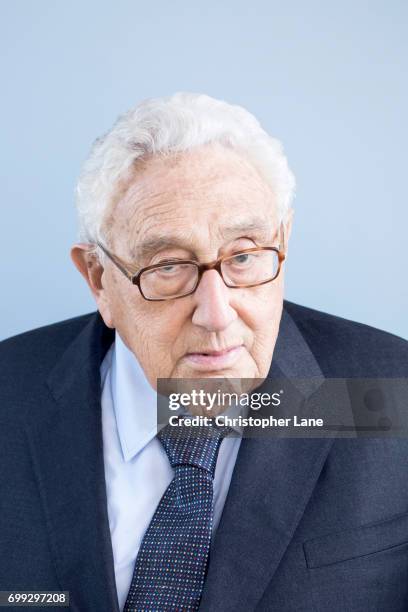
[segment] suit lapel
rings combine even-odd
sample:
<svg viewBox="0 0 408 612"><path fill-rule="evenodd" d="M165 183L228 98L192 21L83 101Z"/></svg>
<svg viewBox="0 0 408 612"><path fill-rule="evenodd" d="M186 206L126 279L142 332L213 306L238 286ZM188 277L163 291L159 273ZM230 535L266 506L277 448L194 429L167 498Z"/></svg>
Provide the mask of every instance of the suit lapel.
<svg viewBox="0 0 408 612"><path fill-rule="evenodd" d="M113 336L96 314L74 341L54 368L47 382L49 401L27 423L27 432L50 537L50 547L55 560L56 571L61 590L70 591L71 609L76 611L91 610L119 612L114 575L113 556L107 512L106 490L104 473L100 394L100 364Z"/></svg>
<svg viewBox="0 0 408 612"><path fill-rule="evenodd" d="M200 610L216 610L222 600L224 611L253 610L273 576L293 536L317 481L333 440L328 438L303 439L285 438L247 438L242 440L225 506L211 553L209 568L203 594ZM318 391L325 379L316 361L291 317L284 311L269 377L274 378L285 378L285 401L290 403L295 414L298 407L305 411L305 402Z"/></svg>

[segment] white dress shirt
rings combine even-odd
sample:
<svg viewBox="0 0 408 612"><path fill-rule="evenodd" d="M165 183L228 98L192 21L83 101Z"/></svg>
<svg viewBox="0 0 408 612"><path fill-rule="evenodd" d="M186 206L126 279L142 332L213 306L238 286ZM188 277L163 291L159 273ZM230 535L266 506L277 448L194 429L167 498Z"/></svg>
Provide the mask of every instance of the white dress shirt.
<svg viewBox="0 0 408 612"><path fill-rule="evenodd" d="M123 609L130 586L136 559L142 539L162 496L173 478L173 471L163 447L156 437L157 423L156 393L149 384L138 361L116 332L115 341L106 355L101 366L103 447L109 523L112 543L116 584L120 609ZM214 511L213 536L217 528L223 509L241 440L239 436L224 439L221 445L215 470L213 507Z"/></svg>

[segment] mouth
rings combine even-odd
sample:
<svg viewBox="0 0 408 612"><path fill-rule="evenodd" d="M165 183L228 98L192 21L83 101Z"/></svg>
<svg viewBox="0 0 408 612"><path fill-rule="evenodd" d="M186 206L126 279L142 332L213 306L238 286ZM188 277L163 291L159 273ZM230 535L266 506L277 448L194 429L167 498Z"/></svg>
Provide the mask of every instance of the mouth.
<svg viewBox="0 0 408 612"><path fill-rule="evenodd" d="M240 357L245 346L241 345L236 345L226 349L218 351L211 350L200 352L192 352L185 355L184 360L197 370L203 372L208 371L221 370L232 366Z"/></svg>

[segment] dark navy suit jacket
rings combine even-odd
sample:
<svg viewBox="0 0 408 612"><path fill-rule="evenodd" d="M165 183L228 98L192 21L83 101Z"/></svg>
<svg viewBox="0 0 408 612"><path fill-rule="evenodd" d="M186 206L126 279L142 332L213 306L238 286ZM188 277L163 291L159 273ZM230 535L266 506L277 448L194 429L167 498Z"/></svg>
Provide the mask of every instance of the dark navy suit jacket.
<svg viewBox="0 0 408 612"><path fill-rule="evenodd" d="M242 441L224 510L212 549L200 610L226 612L274 611L279 612L406 612L408 608L408 440L403 438L316 439L247 439ZM118 612L103 463L99 366L114 336L96 312L17 336L0 343L0 590L69 590L72 610L79 612ZM315 386L326 377L408 377L408 342L368 327L286 302L270 372L289 378L310 378ZM294 389L294 401L301 401L301 393Z"/></svg>

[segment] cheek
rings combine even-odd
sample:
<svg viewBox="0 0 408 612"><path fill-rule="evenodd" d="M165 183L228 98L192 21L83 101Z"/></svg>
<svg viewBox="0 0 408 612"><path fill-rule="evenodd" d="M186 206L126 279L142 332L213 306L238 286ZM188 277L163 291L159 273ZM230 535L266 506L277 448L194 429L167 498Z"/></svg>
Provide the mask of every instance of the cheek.
<svg viewBox="0 0 408 612"><path fill-rule="evenodd" d="M279 325L281 317L283 301L282 290L279 285L271 286L265 285L257 288L246 297L243 303L240 315L246 326L251 332L251 344L249 350L250 356L252 360L256 365L257 372L256 376L262 378L267 375L270 365L279 329Z"/></svg>
<svg viewBox="0 0 408 612"><path fill-rule="evenodd" d="M283 301L283 297L282 288L278 285L271 284L252 288L243 293L237 309L240 317L245 324L250 328L255 335L265 336L270 336L274 333L280 320Z"/></svg>
<svg viewBox="0 0 408 612"><path fill-rule="evenodd" d="M160 361L171 359L171 355L183 333L183 329L188 319L187 315L184 311L182 305L177 305L176 301L172 302L168 302L156 303L143 300L143 303L139 302L130 304L128 309L124 315L126 319L127 334L132 337L132 342L134 346L138 346L138 354L143 353L145 358L148 354L149 361L161 360Z"/></svg>

